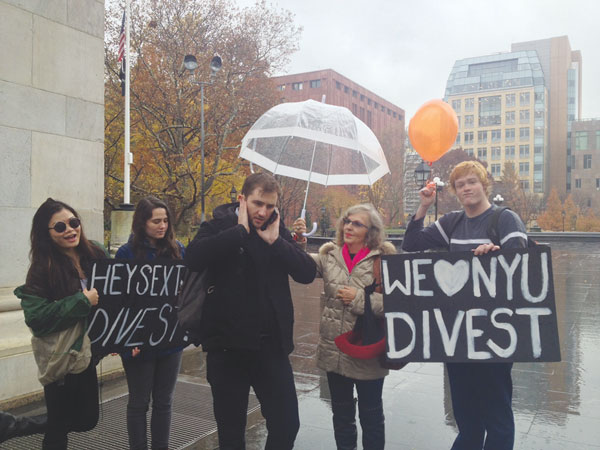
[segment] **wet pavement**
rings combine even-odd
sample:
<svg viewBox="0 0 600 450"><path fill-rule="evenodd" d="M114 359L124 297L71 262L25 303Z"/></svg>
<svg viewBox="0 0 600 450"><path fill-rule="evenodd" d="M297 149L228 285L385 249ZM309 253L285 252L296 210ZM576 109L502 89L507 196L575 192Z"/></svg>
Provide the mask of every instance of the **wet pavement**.
<svg viewBox="0 0 600 450"><path fill-rule="evenodd" d="M597 354L600 350L600 243L552 242L552 249L555 293L562 361L558 363L515 363L513 370L514 394L513 403L516 425L515 450L571 450L600 449L600 359ZM383 394L386 423L386 450L426 450L449 449L456 434L447 379L442 363L412 363L399 371L391 371L385 381ZM326 377L315 365L322 282L318 280L307 286L291 282L295 308L295 350L291 356L298 394L301 426L294 448L300 450L335 450ZM185 352L180 379L205 384L204 354L194 348ZM266 441L266 429L261 414L257 410L248 417L247 450L263 449ZM127 391L122 380L105 384L103 399ZM186 448L204 450L217 448L215 433Z"/></svg>

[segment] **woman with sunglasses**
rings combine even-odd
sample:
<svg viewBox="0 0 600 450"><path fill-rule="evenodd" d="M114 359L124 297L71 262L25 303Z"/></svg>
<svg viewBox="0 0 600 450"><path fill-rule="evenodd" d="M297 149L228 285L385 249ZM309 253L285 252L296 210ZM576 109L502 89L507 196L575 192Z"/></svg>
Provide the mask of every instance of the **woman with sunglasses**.
<svg viewBox="0 0 600 450"><path fill-rule="evenodd" d="M324 279L324 292L321 296L322 314L320 324L320 335L317 351L317 366L326 371L331 397L334 433L338 450L357 449L356 402L354 395L355 386L358 396L358 406L362 435L363 448L367 450L384 449L385 435L382 395L383 382L388 370L380 366L379 358L358 359L340 351L334 342L335 338L353 329L358 317L364 314L365 288L374 282L374 265L379 255L395 253L394 245L386 241L382 218L371 204L358 204L347 209L338 221L335 241L323 245L317 254L311 254L317 265L317 274ZM381 293L374 293L370 296L373 312L378 316L383 316L383 301ZM297 219L293 226L296 235L300 236L307 230L303 219ZM299 236L298 242L306 241Z"/></svg>
<svg viewBox="0 0 600 450"><path fill-rule="evenodd" d="M121 353L129 390L129 398L127 408L127 426L131 450L148 449L146 433L147 423L146 414L152 397L151 431L152 449L168 449L171 420L171 411L175 386L181 363L183 347L161 350L135 349L130 353ZM169 208L164 202L153 196L147 196L139 201L135 210L132 223L132 233L128 242L117 250L116 258L146 260L152 260L156 258L182 259L184 255L184 246L175 237Z"/></svg>
<svg viewBox="0 0 600 450"><path fill-rule="evenodd" d="M32 220L30 258L31 262L25 284L15 289L15 295L20 298L26 321L32 332L32 348L39 371L38 376L43 386L47 410L47 424L42 450L67 450L68 433L72 431L88 431L96 426L98 419L98 392L96 370L92 362L90 341L87 335L87 321L91 308L99 302L96 289L87 290L86 272L92 260L107 257L106 253L100 244L86 240L79 217L74 209L65 203L48 198L37 210Z"/></svg>

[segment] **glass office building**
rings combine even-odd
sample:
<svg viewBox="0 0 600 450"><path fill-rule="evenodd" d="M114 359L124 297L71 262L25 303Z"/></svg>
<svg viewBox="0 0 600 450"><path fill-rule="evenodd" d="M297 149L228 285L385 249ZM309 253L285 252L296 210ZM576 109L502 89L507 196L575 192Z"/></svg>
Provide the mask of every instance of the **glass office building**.
<svg viewBox="0 0 600 450"><path fill-rule="evenodd" d="M548 138L547 109L547 94L543 71L536 51L528 50L463 59L455 62L446 85L445 99L454 109L459 119L459 131L454 148L462 147L465 152L487 162L490 173L496 178L501 177L505 161L513 162L524 189L529 192L544 193L547 169L545 163Z"/></svg>

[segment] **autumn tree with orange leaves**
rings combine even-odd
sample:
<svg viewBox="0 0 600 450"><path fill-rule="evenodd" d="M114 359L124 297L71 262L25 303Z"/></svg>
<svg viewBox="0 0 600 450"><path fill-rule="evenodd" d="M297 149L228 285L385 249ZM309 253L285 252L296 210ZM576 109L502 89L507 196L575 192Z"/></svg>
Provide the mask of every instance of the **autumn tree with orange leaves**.
<svg viewBox="0 0 600 450"><path fill-rule="evenodd" d="M263 2L241 10L230 0L171 0L167 2L156 0L140 0L133 3L131 19L131 150L134 156L131 178L132 197L134 201L144 195L153 194L167 201L174 213L176 223L181 228L198 221L201 192L200 171L200 81L210 81L209 62L216 53L222 57L223 68L205 89L205 194L207 214L218 204L228 201L232 186L239 190L247 172L238 157L240 141L245 133L258 117L278 101L269 77L288 63L288 57L297 50L300 31L289 12L277 10ZM106 204L108 212L121 201L123 154L123 104L116 60L116 52L122 8L109 3L106 16L105 157ZM181 69L185 54L194 54L200 65L193 76Z"/></svg>

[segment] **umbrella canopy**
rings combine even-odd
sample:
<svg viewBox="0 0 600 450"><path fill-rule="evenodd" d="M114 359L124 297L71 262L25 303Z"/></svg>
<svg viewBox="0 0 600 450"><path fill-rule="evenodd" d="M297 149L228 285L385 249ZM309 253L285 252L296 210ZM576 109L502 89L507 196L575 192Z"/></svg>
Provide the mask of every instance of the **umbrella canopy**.
<svg viewBox="0 0 600 450"><path fill-rule="evenodd" d="M346 108L320 103L313 100L308 100L303 102L283 103L271 108L259 118L243 138L240 156L268 170L273 173L326 185L371 185L390 171L380 144L372 131Z"/></svg>

